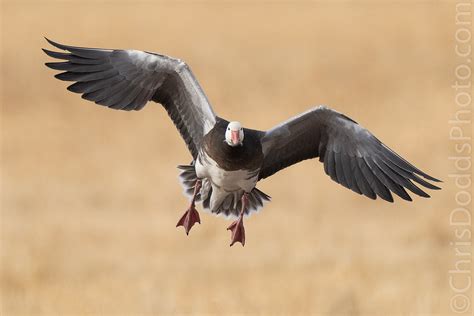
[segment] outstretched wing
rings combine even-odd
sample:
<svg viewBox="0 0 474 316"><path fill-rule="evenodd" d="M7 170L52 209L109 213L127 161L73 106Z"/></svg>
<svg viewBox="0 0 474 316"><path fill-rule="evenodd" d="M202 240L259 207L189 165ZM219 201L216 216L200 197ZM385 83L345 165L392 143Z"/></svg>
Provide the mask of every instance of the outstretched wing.
<svg viewBox="0 0 474 316"><path fill-rule="evenodd" d="M42 49L48 56L65 61L45 64L51 69L65 71L54 76L60 80L76 82L67 88L70 91L82 94L82 98L113 109L126 110L140 110L151 100L162 104L175 124L194 158L196 158L200 144L204 135L213 127L216 121L216 117L205 94L189 68L183 61L166 56L142 51L86 48L62 45L46 39L50 44L69 53L57 52Z"/></svg>
<svg viewBox="0 0 474 316"><path fill-rule="evenodd" d="M418 176L436 182L440 181L426 174L405 160L385 145L367 130L351 119L342 114L325 107L318 107L302 114L266 132L262 139L262 146L264 154L264 163L260 173L260 179L268 177L280 170L303 160L318 157L320 161L324 163L324 170L332 179L357 193L374 199L378 196L385 200L393 202L392 192L407 200L412 200L405 188L420 196L427 197L430 196L413 183L415 182L429 189L440 189Z"/></svg>

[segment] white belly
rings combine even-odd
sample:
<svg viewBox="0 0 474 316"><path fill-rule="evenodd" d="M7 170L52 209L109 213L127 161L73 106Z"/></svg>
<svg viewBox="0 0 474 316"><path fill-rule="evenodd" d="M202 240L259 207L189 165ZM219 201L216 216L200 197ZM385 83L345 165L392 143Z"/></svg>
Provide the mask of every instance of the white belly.
<svg viewBox="0 0 474 316"><path fill-rule="evenodd" d="M210 180L212 184L222 190L229 192L244 190L246 192L250 192L255 186L258 179L258 175L255 171L241 170L228 171L221 169L213 159L206 155L202 160L204 164L201 164L199 159L197 159L195 168L198 178L206 178Z"/></svg>

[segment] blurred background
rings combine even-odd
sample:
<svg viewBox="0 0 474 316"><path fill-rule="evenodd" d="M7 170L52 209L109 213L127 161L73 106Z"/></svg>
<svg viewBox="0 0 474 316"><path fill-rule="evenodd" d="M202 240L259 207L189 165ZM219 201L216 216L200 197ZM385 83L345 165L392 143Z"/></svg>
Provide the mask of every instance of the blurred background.
<svg viewBox="0 0 474 316"><path fill-rule="evenodd" d="M448 137L448 121L455 110L452 87L456 62L454 51L454 1L272 1L264 2L228 1L6 1L2 3L1 277L1 315L132 315L141 314L222 315L315 314L326 315L450 315L447 273L454 261L449 213L455 206L448 157L454 151ZM229 222L201 212L202 225L194 226L189 236L174 226L188 204L178 180L176 165L190 163L190 156L169 118L158 104L150 104L140 112L113 111L90 103L66 90L67 83L53 79L54 72L43 65L50 60L40 49L49 48L43 36L68 45L111 48L130 48L158 52L183 59L190 65L219 116L242 121L245 126L264 130L315 105L325 104L358 121L400 154L431 175L445 180L442 191L431 192L433 199L414 198L412 203L397 198L394 204L366 199L331 181L318 161L305 161L259 183L258 187L274 198L263 210L246 221L247 244L230 248Z"/></svg>

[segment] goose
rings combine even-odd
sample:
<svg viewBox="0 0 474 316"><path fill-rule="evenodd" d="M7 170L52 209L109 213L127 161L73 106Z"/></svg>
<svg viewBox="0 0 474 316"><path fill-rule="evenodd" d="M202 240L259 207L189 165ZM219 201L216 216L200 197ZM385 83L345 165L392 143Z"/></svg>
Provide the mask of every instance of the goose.
<svg viewBox="0 0 474 316"><path fill-rule="evenodd" d="M266 131L245 128L240 122L227 120L216 115L200 85L189 67L184 61L161 54L137 50L107 49L78 47L59 44L46 38L47 42L61 51L42 49L48 56L62 61L46 62L45 66L62 72L55 75L58 80L75 82L66 88L72 92L81 94L82 98L112 109L129 111L142 109L150 100L162 105L178 130L192 157L192 163L178 166L185 194L190 197L190 204L175 226L183 226L187 235L194 224L201 222L195 203L201 203L204 210L234 220L227 229L231 232L231 246L238 242L245 246L244 218L261 209L264 203L270 201L270 196L256 188L257 183L281 170L304 160L317 158L323 163L324 171L331 179L356 193L374 200L378 197L389 202L394 202L392 192L404 200L413 201L406 189L421 197L431 197L418 186L434 190L441 189L431 183L441 181L425 173L394 152L365 128L349 117L325 106L314 107Z"/></svg>

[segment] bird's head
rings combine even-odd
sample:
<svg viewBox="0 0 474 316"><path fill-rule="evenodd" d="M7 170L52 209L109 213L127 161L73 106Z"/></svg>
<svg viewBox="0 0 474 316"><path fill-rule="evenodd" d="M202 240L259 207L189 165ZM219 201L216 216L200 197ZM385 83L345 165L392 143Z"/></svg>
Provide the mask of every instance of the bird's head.
<svg viewBox="0 0 474 316"><path fill-rule="evenodd" d="M244 136L244 132L240 122L234 121L228 124L226 129L225 136L225 140L227 144L233 147L242 145L243 144Z"/></svg>

